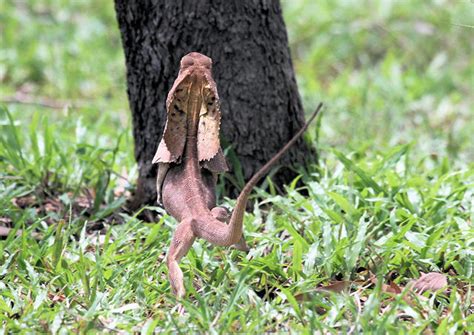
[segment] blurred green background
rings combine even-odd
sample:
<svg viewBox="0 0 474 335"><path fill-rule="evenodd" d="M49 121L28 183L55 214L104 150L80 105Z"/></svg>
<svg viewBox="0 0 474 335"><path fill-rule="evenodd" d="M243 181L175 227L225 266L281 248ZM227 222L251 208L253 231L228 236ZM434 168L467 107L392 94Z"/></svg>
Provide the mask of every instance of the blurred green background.
<svg viewBox="0 0 474 335"><path fill-rule="evenodd" d="M474 43L474 10L472 1L300 1L282 2L300 91L307 111L311 111L319 100L328 105L319 136L322 145L335 146L346 152L362 148L383 150L396 144L414 142L421 155L446 155L464 161L473 161L474 151L470 135L474 133L473 103L474 69L473 47ZM8 104L17 122L27 122L34 111L40 111L54 121L69 119L80 120L88 130L90 143L113 143L120 133L129 133L130 119L126 95L124 59L112 1L6 1L1 4L0 28L2 36L0 60L1 99L41 102L72 108L55 110L33 106Z"/></svg>

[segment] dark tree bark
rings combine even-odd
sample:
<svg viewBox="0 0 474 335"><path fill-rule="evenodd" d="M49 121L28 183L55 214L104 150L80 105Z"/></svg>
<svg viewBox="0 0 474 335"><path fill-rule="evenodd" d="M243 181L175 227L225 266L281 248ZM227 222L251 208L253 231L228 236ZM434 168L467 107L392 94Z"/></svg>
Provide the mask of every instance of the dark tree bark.
<svg viewBox="0 0 474 335"><path fill-rule="evenodd" d="M213 58L213 76L216 82L221 102L222 119L221 136L224 143L230 143L235 151L242 166L245 179L249 179L253 173L276 153L304 123L304 115L295 80L288 44L288 40L279 0L201 0L197 1L137 0L114 0L126 58L128 94L133 118L133 133L135 141L135 155L139 169L139 178L133 207L148 203L154 203L156 196L155 186L156 168L151 162L162 134L165 120L165 99L178 72L181 57L194 50ZM302 140L279 162L283 167L315 159L314 150ZM296 174L290 169L280 169L273 179L277 185L290 181Z"/></svg>

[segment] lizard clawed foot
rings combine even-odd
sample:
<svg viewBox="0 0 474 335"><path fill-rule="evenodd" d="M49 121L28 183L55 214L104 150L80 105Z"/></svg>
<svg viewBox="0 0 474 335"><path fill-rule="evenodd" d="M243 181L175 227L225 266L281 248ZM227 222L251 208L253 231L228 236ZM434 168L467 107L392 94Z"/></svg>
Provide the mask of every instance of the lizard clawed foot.
<svg viewBox="0 0 474 335"><path fill-rule="evenodd" d="M172 289L173 292L178 299L184 298L185 294L185 290L183 280L183 274L177 262L175 261L171 261L173 262L168 262L169 274L169 278Z"/></svg>
<svg viewBox="0 0 474 335"><path fill-rule="evenodd" d="M184 307L180 302L177 306L177 310L178 314L182 316L183 315L184 315L186 311Z"/></svg>
<svg viewBox="0 0 474 335"><path fill-rule="evenodd" d="M238 250L243 251L248 253L250 250L250 249L247 244L244 238L244 236L242 236L238 243L237 243L232 246Z"/></svg>

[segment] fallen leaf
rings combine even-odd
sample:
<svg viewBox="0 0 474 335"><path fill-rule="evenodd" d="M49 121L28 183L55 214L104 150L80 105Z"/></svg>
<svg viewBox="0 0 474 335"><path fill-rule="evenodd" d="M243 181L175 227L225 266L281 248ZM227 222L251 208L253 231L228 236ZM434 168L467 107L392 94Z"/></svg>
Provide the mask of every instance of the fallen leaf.
<svg viewBox="0 0 474 335"><path fill-rule="evenodd" d="M12 199L13 204L18 207L23 209L31 206L37 202L36 197L33 195L27 195L29 196L25 196L17 198Z"/></svg>
<svg viewBox="0 0 474 335"><path fill-rule="evenodd" d="M80 208L88 208L92 206L92 204L88 197L84 196L78 196L75 200L75 204Z"/></svg>
<svg viewBox="0 0 474 335"><path fill-rule="evenodd" d="M381 291L386 293L390 293L396 295L401 294L403 290L403 287L398 286L395 282L391 281L387 284L382 283L381 287ZM376 277L374 276L370 279L372 283L376 285L377 283L378 282ZM409 297L404 296L403 299L408 302L407 298Z"/></svg>
<svg viewBox="0 0 474 335"><path fill-rule="evenodd" d="M392 282L391 281L389 285L385 284L382 284L382 291L388 293L399 294L402 292L402 288L399 287L396 283Z"/></svg>
<svg viewBox="0 0 474 335"><path fill-rule="evenodd" d="M0 217L0 223L2 223L4 225L10 225L12 224L12 220L10 218L6 217Z"/></svg>
<svg viewBox="0 0 474 335"><path fill-rule="evenodd" d="M348 281L335 281L328 285L322 286L317 288L316 291L320 291L331 292L339 293L345 290L350 284L350 282Z"/></svg>
<svg viewBox="0 0 474 335"><path fill-rule="evenodd" d="M55 203L51 201L49 201L44 204L43 209L46 212L59 212L61 208Z"/></svg>
<svg viewBox="0 0 474 335"><path fill-rule="evenodd" d="M4 236L2 237L8 236L11 230L11 228L0 226L0 236Z"/></svg>
<svg viewBox="0 0 474 335"><path fill-rule="evenodd" d="M50 300L54 303L59 302L63 302L66 298L64 294L58 294L48 293L48 296Z"/></svg>
<svg viewBox="0 0 474 335"><path fill-rule="evenodd" d="M420 292L424 292L430 290L436 291L446 287L448 285L447 278L444 274L440 273L430 272L431 273L422 274L422 276L414 283L412 288Z"/></svg>
<svg viewBox="0 0 474 335"><path fill-rule="evenodd" d="M319 293L324 292L342 293L351 283L350 281L335 281L327 285L323 286L322 286L310 291L294 295L295 299L300 302L312 300L312 293L317 292Z"/></svg>

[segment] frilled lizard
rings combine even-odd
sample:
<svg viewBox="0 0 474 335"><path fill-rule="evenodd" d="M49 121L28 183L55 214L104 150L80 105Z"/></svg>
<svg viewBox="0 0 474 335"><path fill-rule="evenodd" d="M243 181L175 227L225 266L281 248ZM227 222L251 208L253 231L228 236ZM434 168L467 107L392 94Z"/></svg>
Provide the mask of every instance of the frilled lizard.
<svg viewBox="0 0 474 335"><path fill-rule="evenodd" d="M235 208L230 216L224 207L216 207L215 187L218 173L226 172L228 168L220 145L219 134L221 116L216 85L211 75L212 59L199 53L193 52L181 58L180 71L166 100L167 118L164 133L152 163L158 163L157 186L158 202L162 202L167 212L179 222L173 236L167 258L170 282L174 293L179 299L184 296L183 274L178 264L181 258L186 255L196 238L202 238L216 245L223 246L234 246L240 250L249 251L242 235L243 217L250 192L259 180L302 134L321 108L321 103L309 120L285 146L251 178L238 196Z"/></svg>

